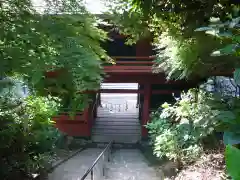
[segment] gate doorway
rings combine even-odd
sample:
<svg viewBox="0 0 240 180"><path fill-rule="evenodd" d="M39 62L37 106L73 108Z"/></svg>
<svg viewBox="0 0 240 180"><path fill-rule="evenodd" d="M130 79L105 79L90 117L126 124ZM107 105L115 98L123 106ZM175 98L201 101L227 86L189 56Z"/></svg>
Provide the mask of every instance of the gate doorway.
<svg viewBox="0 0 240 180"><path fill-rule="evenodd" d="M138 97L138 93L100 93L101 99L100 104L97 111L97 117L94 126L92 130L92 140L95 142L109 142L111 139L118 143L137 143L141 138L141 125L139 119ZM117 89L120 90L122 89L127 90L138 90L138 83L104 83L101 87L102 89L111 90Z"/></svg>
<svg viewBox="0 0 240 180"><path fill-rule="evenodd" d="M102 93L100 94L101 98L101 107L105 109L105 110L109 110L110 113L124 113L128 114L129 113L133 113L137 112L138 114L138 94L136 93ZM101 87L103 89L123 89L134 90L138 90L138 84L136 83L103 83Z"/></svg>

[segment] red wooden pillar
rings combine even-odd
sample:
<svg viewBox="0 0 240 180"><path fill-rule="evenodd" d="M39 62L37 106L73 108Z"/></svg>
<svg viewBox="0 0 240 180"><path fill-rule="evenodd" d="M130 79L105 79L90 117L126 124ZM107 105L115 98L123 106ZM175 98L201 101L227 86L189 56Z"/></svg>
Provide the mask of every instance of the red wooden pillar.
<svg viewBox="0 0 240 180"><path fill-rule="evenodd" d="M87 129L86 132L87 136L91 136L91 132L92 122L92 118L90 114L91 110L91 106L89 106L85 108L83 112L83 116L86 124L87 125Z"/></svg>
<svg viewBox="0 0 240 180"><path fill-rule="evenodd" d="M145 85L144 83L144 98L143 107L142 122L142 137L146 137L148 134L147 129L144 127L150 119L149 112L150 106L151 90L151 84L146 83Z"/></svg>
<svg viewBox="0 0 240 180"><path fill-rule="evenodd" d="M136 43L136 56L151 56L152 54L152 50L151 39L149 38L145 38L140 40Z"/></svg>

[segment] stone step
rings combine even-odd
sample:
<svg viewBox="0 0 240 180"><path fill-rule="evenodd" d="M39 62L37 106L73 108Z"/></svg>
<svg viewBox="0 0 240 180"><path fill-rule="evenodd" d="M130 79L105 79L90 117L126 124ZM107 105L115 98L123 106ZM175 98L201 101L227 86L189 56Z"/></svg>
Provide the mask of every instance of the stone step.
<svg viewBox="0 0 240 180"><path fill-rule="evenodd" d="M117 133L119 132L115 133L109 132L103 132L105 133L101 132L92 132L92 137L98 136L107 137L109 140L109 137L113 136L114 137L130 138L133 136L135 137L136 136L141 136L141 131L137 132L133 133L134 132L129 133L123 132L125 133Z"/></svg>
<svg viewBox="0 0 240 180"><path fill-rule="evenodd" d="M98 111L96 112L101 113L109 113L114 110L115 113L121 114L125 113L130 114L137 114L139 111L139 109L134 107L134 106L121 107L115 106L108 106L110 107L102 108L103 109L98 109Z"/></svg>
<svg viewBox="0 0 240 180"><path fill-rule="evenodd" d="M109 134L108 135L127 134L132 135L136 134L140 134L141 133L141 129L93 129L92 131L92 135L99 134L105 135Z"/></svg>
<svg viewBox="0 0 240 180"><path fill-rule="evenodd" d="M138 143L141 139L141 138L140 134L132 135L134 134L129 135L125 134L119 135L114 134L113 136L113 134L109 135L93 134L92 137L92 141L96 143L109 142L113 140L114 142L119 143L133 144Z"/></svg>
<svg viewBox="0 0 240 180"><path fill-rule="evenodd" d="M119 149L121 150L116 150L113 154L112 160L107 166L107 171L105 180L162 180L164 179L162 175L158 174L156 170L152 167L148 165L148 163L145 158L142 154L140 150L136 149Z"/></svg>
<svg viewBox="0 0 240 180"><path fill-rule="evenodd" d="M137 115L128 115L124 114L120 115L117 115L113 113L114 114L105 115L107 114L98 114L97 118L102 119L102 118L106 119L109 118L114 119L112 118L121 119L139 119L139 116Z"/></svg>
<svg viewBox="0 0 240 180"><path fill-rule="evenodd" d="M134 162L129 163L125 164L122 164L122 168L121 166L120 168L118 162L114 163L116 164L112 163L108 166L107 166L110 171L114 171L123 170L127 168L129 169L133 169L137 171L140 171L141 173L141 170L144 170L145 173L154 173L156 172L155 169L151 168L145 165L147 164L142 162L136 161ZM132 157L128 157L129 159Z"/></svg>
<svg viewBox="0 0 240 180"><path fill-rule="evenodd" d="M112 153L115 153L113 152L119 149L135 149L139 148L139 144L133 143L135 144L127 143L128 144L124 143L115 143L115 141L112 145ZM103 142L101 143L94 143L88 144L88 147L93 148L103 148L103 149L107 146L109 142Z"/></svg>
<svg viewBox="0 0 240 180"><path fill-rule="evenodd" d="M135 172L129 173L128 174L128 175L125 179L123 173L111 172L113 173L107 173L105 178L103 179L106 180L164 180L163 177L155 175L151 175L150 179L149 176L149 174L148 173L144 174L144 173L139 174ZM143 173L146 170L142 170ZM151 173L150 171L149 173Z"/></svg>
<svg viewBox="0 0 240 180"><path fill-rule="evenodd" d="M137 121L126 121L128 122L122 121L115 121L117 122L113 121L111 122L109 121L99 121L95 122L94 126L101 126L105 127L107 126L108 128L112 126L115 127L115 126L119 127L126 128L126 125L128 128L128 126L132 127L134 126L141 127L140 123Z"/></svg>
<svg viewBox="0 0 240 180"><path fill-rule="evenodd" d="M138 122L139 124L139 118L123 117L118 117L114 116L116 117L112 116L114 117L97 117L95 121L96 123L101 122L114 122L112 123L119 122L126 122L124 123L133 122Z"/></svg>
<svg viewBox="0 0 240 180"><path fill-rule="evenodd" d="M109 130L107 129L114 130L141 130L141 126L137 125L112 125L104 124L100 125L98 124L94 126L93 129L94 130Z"/></svg>
<svg viewBox="0 0 240 180"><path fill-rule="evenodd" d="M97 112L109 112L111 110L118 110L117 112L121 113L125 112L130 113L134 113L139 112L139 108L134 104L127 104L129 105L123 104L103 104L102 107L99 107Z"/></svg>
<svg viewBox="0 0 240 180"><path fill-rule="evenodd" d="M142 174L140 177L133 173L132 177L128 178L123 178L122 175L117 176L114 174L111 178L111 174L110 177L108 176L105 177L104 180L164 180L165 179L155 176L156 177L151 176L151 179L149 179L149 176L147 175L143 176Z"/></svg>
<svg viewBox="0 0 240 180"><path fill-rule="evenodd" d="M134 123L116 124L118 123L113 124L107 123L98 124L100 123L96 124L93 127L93 129L110 129L125 130L125 129L128 130L126 129L132 130L141 129L141 128L140 124Z"/></svg>
<svg viewBox="0 0 240 180"><path fill-rule="evenodd" d="M101 112L97 113L97 117L112 117L112 116L120 118L122 117L133 118L137 118L139 117L139 113L138 112L134 113L130 113L122 112L122 113L111 111L107 111L109 112Z"/></svg>
<svg viewBox="0 0 240 180"><path fill-rule="evenodd" d="M106 129L103 129L99 130L92 130L92 135L98 135L113 136L111 135L116 136L124 136L122 135L128 136L135 135L139 135L141 134L141 130L140 129L138 130L122 130Z"/></svg>
<svg viewBox="0 0 240 180"><path fill-rule="evenodd" d="M139 109L137 108L127 107L129 108L124 107L126 108L120 107L122 108L115 107L111 107L110 105L110 107L102 109L98 109L97 114L103 114L101 113L111 114L115 113L116 114L131 114L129 115L133 114L137 115L139 113Z"/></svg>

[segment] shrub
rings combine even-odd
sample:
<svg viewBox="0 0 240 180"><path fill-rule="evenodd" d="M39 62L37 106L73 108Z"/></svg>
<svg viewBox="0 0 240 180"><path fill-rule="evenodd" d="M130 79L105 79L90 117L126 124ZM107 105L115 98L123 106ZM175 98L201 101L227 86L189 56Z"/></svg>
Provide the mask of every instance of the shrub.
<svg viewBox="0 0 240 180"><path fill-rule="evenodd" d="M30 96L25 99L21 105L18 105L14 108L0 111L0 142L1 140L0 152L1 156L0 161L1 170L0 171L0 176L2 180L9 179L23 179L29 177L31 173L36 173L42 170L52 151L59 136L58 132L52 125L51 117L56 113L59 106L58 99L47 97Z"/></svg>
<svg viewBox="0 0 240 180"><path fill-rule="evenodd" d="M214 110L211 105L213 101L213 96L203 91L196 92L196 90L190 90L186 93L182 93L181 98L179 99L172 105L165 103L162 106L163 109L160 113L159 111L152 114L152 121L146 125L149 131L151 142L154 147L154 154L158 157L166 157L171 160L184 164L190 163L196 160L203 151L203 140L207 137L211 136L215 132L215 128L219 126L219 122L216 118L220 110Z"/></svg>
<svg viewBox="0 0 240 180"><path fill-rule="evenodd" d="M227 145L226 148L225 152L226 158L226 163L227 169L229 173L234 180L236 180L240 179L240 173L239 169L240 161L239 163L240 154L240 150L235 147L231 146L232 145Z"/></svg>

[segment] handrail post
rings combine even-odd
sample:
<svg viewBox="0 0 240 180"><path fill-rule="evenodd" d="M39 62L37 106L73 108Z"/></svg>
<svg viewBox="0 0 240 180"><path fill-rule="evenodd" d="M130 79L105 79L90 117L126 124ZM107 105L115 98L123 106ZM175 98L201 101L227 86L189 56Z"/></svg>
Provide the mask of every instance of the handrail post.
<svg viewBox="0 0 240 180"><path fill-rule="evenodd" d="M101 165L100 169L97 169L100 171L100 175L101 179L106 175L105 171L106 167L105 167L106 165L105 158L106 160L105 156L107 156L108 160L111 152L111 148L113 141L111 141L100 154L93 163L92 165L85 173L82 177L81 180L85 180L86 178L89 174L89 172L91 176L91 180L94 180L94 173L95 175L97 174L93 172L95 167L96 167L96 166L100 161L100 167ZM107 154L107 155L105 154L106 152Z"/></svg>
<svg viewBox="0 0 240 180"><path fill-rule="evenodd" d="M105 175L105 155L103 153L102 159L103 159L102 172L102 177L106 176Z"/></svg>
<svg viewBox="0 0 240 180"><path fill-rule="evenodd" d="M110 162L111 159L110 156L112 153L111 148L112 148L111 146L108 150L108 155L107 159L108 157L107 161Z"/></svg>
<svg viewBox="0 0 240 180"><path fill-rule="evenodd" d="M91 171L91 180L94 180L94 178L93 175L94 177L93 169Z"/></svg>

